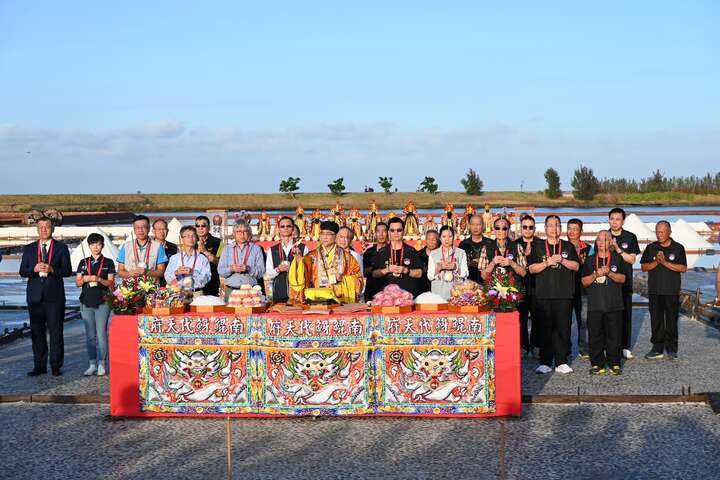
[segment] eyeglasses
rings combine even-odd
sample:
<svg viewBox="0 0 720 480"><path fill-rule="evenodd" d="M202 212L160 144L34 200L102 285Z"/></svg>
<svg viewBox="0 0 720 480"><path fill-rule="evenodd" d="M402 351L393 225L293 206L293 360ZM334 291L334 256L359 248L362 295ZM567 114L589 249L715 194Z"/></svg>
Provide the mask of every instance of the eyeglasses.
<svg viewBox="0 0 720 480"><path fill-rule="evenodd" d="M496 226L493 228L497 231L506 231L509 229L506 227L502 227Z"/></svg>
<svg viewBox="0 0 720 480"><path fill-rule="evenodd" d="M195 224L195 227L198 228L208 228L208 224Z"/></svg>
<svg viewBox="0 0 720 480"><path fill-rule="evenodd" d="M522 229L525 230L534 230L535 228L535 226L533 225L522 225Z"/></svg>
<svg viewBox="0 0 720 480"><path fill-rule="evenodd" d="M403 231L403 229L389 229L389 232L398 233L404 232Z"/></svg>

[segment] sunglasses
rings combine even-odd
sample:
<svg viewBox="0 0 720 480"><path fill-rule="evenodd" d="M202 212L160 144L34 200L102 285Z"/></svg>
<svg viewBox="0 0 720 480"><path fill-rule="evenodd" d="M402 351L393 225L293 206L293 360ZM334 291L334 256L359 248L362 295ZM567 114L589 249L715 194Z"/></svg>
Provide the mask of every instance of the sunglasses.
<svg viewBox="0 0 720 480"><path fill-rule="evenodd" d="M195 227L198 228L208 228L208 224L195 224Z"/></svg>
<svg viewBox="0 0 720 480"><path fill-rule="evenodd" d="M506 227L502 227L496 226L493 228L497 231L506 231L509 229Z"/></svg>
<svg viewBox="0 0 720 480"><path fill-rule="evenodd" d="M389 232L399 233L404 231L402 230L404 229L390 229Z"/></svg>
<svg viewBox="0 0 720 480"><path fill-rule="evenodd" d="M282 224L278 227L283 228L291 228L294 226L290 224L291 225L286 224Z"/></svg>
<svg viewBox="0 0 720 480"><path fill-rule="evenodd" d="M534 230L535 228L535 226L533 225L523 225L522 228L524 230Z"/></svg>

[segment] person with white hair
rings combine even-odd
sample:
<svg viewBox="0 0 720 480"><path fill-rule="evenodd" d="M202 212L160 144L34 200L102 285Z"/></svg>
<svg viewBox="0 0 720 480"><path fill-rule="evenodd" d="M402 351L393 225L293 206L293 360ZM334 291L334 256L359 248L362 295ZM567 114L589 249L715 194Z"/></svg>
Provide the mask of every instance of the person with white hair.
<svg viewBox="0 0 720 480"><path fill-rule="evenodd" d="M249 224L241 220L236 223L233 228L234 242L223 249L219 259L218 269L219 275L225 278L225 301L229 299L232 290L237 289L246 284L251 286L258 285L258 281L265 273L265 261L261 247L250 241L252 234L251 228Z"/></svg>
<svg viewBox="0 0 720 480"><path fill-rule="evenodd" d="M624 307L622 293L625 276L623 268L623 258L616 252L611 249L611 234L606 230L601 230L596 237L594 253L587 258L582 268L582 282L587 294L587 322L589 353L591 365L590 374L602 375L607 371L615 376L621 374L623 311Z"/></svg>

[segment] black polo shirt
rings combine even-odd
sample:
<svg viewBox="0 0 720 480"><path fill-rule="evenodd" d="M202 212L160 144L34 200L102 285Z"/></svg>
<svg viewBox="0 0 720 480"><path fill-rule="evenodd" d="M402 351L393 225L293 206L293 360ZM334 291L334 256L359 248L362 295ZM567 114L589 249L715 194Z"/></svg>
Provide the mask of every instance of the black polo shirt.
<svg viewBox="0 0 720 480"><path fill-rule="evenodd" d="M217 266L217 262L210 262L211 277L210 281L203 287L203 295L217 296L219 292L220 281ZM209 234L205 243L205 247L210 253L216 257L218 256L218 251L222 242L220 239Z"/></svg>
<svg viewBox="0 0 720 480"><path fill-rule="evenodd" d="M493 243L492 240L483 236L480 242L473 241L471 237L466 238L460 242L459 247L460 248L465 251L467 260L468 267L469 279L480 283L484 282L478 268L478 262L483 248Z"/></svg>
<svg viewBox="0 0 720 480"><path fill-rule="evenodd" d="M586 291L582 285L583 268L587 257L590 251L590 245L585 243L581 241L579 252L577 247L575 251L579 253L580 269L575 273L575 296L582 296L586 295ZM568 240L569 244L571 242Z"/></svg>
<svg viewBox="0 0 720 480"><path fill-rule="evenodd" d="M623 284L617 283L606 277L605 282L601 284L594 282L589 286L585 288L588 298L588 311L605 313L624 310L624 305L622 295ZM580 277L584 277L590 275L596 270L596 265L597 255L593 254L587 258L578 275ZM618 253L612 252L610 258L610 262L609 266L611 271L617 273L622 271L624 261Z"/></svg>
<svg viewBox="0 0 720 480"><path fill-rule="evenodd" d="M526 297L533 297L535 290L535 275L530 273L529 270L523 280L525 289ZM530 265L530 258L532 253L532 249L535 244L543 244L544 246L544 241L536 237L534 237L528 242L526 242L523 237L515 242L522 247L525 253L527 245L530 242L531 246L530 254L526 254L528 266Z"/></svg>
<svg viewBox="0 0 720 480"><path fill-rule="evenodd" d="M612 237L615 239L619 247L625 252L631 254L639 254L640 252L638 241L636 236L634 233L621 229L620 235L615 235L611 232ZM623 262L623 273L625 274L626 278L623 288L624 291L632 291L633 285L633 264L627 262Z"/></svg>
<svg viewBox="0 0 720 480"><path fill-rule="evenodd" d="M79 275L95 275L108 280L108 275L116 273L114 261L101 255L96 261L92 256L85 259L80 262L76 273ZM84 283L81 290L80 301L83 305L92 308L96 308L105 301L105 297L109 289L99 283L96 287L90 287L88 283ZM88 272L88 261L90 268L90 272ZM102 263L102 270L99 269Z"/></svg>
<svg viewBox="0 0 720 480"><path fill-rule="evenodd" d="M364 295L365 299L373 299L371 298L384 287L384 280L381 278L374 278L372 275L373 262L377 251L377 245L373 245L365 250L363 254L363 269L366 279L366 283Z"/></svg>
<svg viewBox="0 0 720 480"><path fill-rule="evenodd" d="M390 273L383 277L379 283L380 291L389 284L397 284L400 288L409 292L416 296L418 289L418 283L417 279L410 277L409 273L401 275L397 277ZM394 264L400 264L411 269L421 269L422 267L416 250L404 243L401 256L400 250L393 251ZM389 264L390 244L377 251L374 257L372 267L373 270L386 268ZM402 263L399 262L402 255Z"/></svg>
<svg viewBox="0 0 720 480"><path fill-rule="evenodd" d="M535 275L535 289L534 296L539 299L571 299L574 297L575 283L575 277L574 272L559 264L556 268L548 267L541 272ZM578 256L574 246L569 242L565 240L559 245L549 245L551 257L553 253L560 253L564 259L579 262ZM546 240L539 242L534 242L530 258L528 260L528 265L542 263L546 260L547 256Z"/></svg>
<svg viewBox="0 0 720 480"><path fill-rule="evenodd" d="M514 241L507 241L506 250L506 256L511 260L517 263L519 260L521 255L519 251L520 246ZM490 241L486 247L486 257L489 263L496 255L500 255L500 249L499 249L496 241ZM503 267L512 277L516 285L523 291L525 290L524 283L524 278L516 274L516 273L512 267L508 266L509 267ZM495 269L502 268L499 266L495 266Z"/></svg>
<svg viewBox="0 0 720 480"><path fill-rule="evenodd" d="M659 295L679 295L681 286L681 273L670 270L663 265L658 264L658 266L648 272L648 293ZM657 241L648 245L644 252L640 261L642 263L652 263L659 251L663 251L666 259L671 263L683 265L687 265L686 253L683 245L670 239L670 244L664 247Z"/></svg>
<svg viewBox="0 0 720 480"><path fill-rule="evenodd" d="M427 253L425 248L424 248L416 253L423 270L423 274L421 278L417 279L417 295L427 292L431 291L431 282L427 276L427 273L429 261L429 256Z"/></svg>

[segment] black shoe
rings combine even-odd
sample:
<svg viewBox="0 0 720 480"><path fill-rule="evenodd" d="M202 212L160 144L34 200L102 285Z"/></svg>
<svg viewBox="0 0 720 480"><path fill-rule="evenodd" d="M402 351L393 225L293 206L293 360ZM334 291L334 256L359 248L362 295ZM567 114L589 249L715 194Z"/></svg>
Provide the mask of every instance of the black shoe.
<svg viewBox="0 0 720 480"><path fill-rule="evenodd" d="M61 376L62 374L61 370L58 368L53 368L52 371L52 376Z"/></svg>
<svg viewBox="0 0 720 480"><path fill-rule="evenodd" d="M650 350L645 356L645 359L653 360L658 359L663 359L664 357L662 352L659 352L654 350Z"/></svg>
<svg viewBox="0 0 720 480"><path fill-rule="evenodd" d="M34 368L34 369L28 372L27 373L28 376L33 377L48 373L46 368Z"/></svg>

